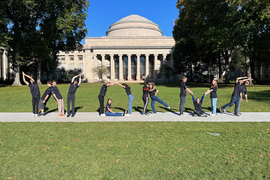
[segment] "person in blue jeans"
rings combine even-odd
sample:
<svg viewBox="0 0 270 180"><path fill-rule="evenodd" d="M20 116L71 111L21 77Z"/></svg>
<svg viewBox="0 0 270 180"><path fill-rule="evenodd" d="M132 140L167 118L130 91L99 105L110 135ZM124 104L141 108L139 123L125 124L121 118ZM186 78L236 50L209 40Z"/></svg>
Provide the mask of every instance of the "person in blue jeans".
<svg viewBox="0 0 270 180"><path fill-rule="evenodd" d="M212 84L210 90L209 88L208 93L210 92L211 105L212 111L212 115L210 116L216 116L216 110L217 98L218 100L217 95L217 93L216 93L218 89L218 85L216 80L212 80Z"/></svg>
<svg viewBox="0 0 270 180"><path fill-rule="evenodd" d="M125 116L125 112L123 113L113 112L111 108L111 104L112 100L110 99L108 99L106 107L105 115L108 116Z"/></svg>
<svg viewBox="0 0 270 180"><path fill-rule="evenodd" d="M153 111L154 114L156 114L155 105L155 101L156 101L167 107L169 110L170 108L164 101L160 100L157 96L158 91L155 87L153 83L150 83L149 86L150 90L149 88L149 93L152 100L151 103L151 107Z"/></svg>
<svg viewBox="0 0 270 180"><path fill-rule="evenodd" d="M135 97L131 94L131 90L129 89L131 89L126 83L120 84L118 82L118 85L122 87L126 90L126 94L128 95L129 99L129 107L128 114L126 114L126 116L130 116L132 113L132 105L134 98Z"/></svg>
<svg viewBox="0 0 270 180"><path fill-rule="evenodd" d="M238 114L239 105L239 101L240 103L239 98L243 99L242 98L242 88L241 83L242 85L243 81L241 78L238 83L238 81L235 82L237 82L235 86L234 91L232 95L231 101L227 104L221 107L220 110L221 113L226 112L226 110L232 106L234 104L235 104L234 115L236 116L240 116L239 112Z"/></svg>

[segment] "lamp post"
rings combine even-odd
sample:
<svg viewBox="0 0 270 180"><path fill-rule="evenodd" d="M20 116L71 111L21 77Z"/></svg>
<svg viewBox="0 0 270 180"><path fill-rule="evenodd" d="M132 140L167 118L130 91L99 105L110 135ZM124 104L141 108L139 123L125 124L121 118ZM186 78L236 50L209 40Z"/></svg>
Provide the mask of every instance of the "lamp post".
<svg viewBox="0 0 270 180"><path fill-rule="evenodd" d="M4 48L2 47L0 47L0 79L3 80L3 56Z"/></svg>

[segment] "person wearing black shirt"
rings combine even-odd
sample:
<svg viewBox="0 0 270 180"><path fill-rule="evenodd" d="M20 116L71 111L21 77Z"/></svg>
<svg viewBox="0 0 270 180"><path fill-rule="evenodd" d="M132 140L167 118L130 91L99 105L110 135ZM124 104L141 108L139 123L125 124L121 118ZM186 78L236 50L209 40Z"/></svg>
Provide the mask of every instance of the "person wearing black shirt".
<svg viewBox="0 0 270 180"><path fill-rule="evenodd" d="M218 100L217 95L217 93L216 93L218 89L217 81L216 80L212 80L212 84L210 90L209 89L210 94L211 104L212 112L212 116L215 116L216 114L216 110L217 98Z"/></svg>
<svg viewBox="0 0 270 180"><path fill-rule="evenodd" d="M98 97L100 105L99 114L101 116L105 116L104 111L104 96L105 96L107 91L107 87L114 85L116 83L112 83L108 82L108 83L102 85L99 96Z"/></svg>
<svg viewBox="0 0 270 180"><path fill-rule="evenodd" d="M247 91L247 86L251 83L249 82L253 80L251 79L245 79L243 80L242 89L242 94L246 94L245 95L246 102L248 102ZM242 97L240 100L239 98L239 100L238 114L242 114L240 112L240 107L241 101L243 101Z"/></svg>
<svg viewBox="0 0 270 180"><path fill-rule="evenodd" d="M168 108L169 109L171 108L163 101L157 97L158 90L156 89L155 88L154 84L152 83L150 84L149 85L149 93L152 101L151 102L151 107L153 111L154 114L156 114L155 105L155 101L157 101Z"/></svg>
<svg viewBox="0 0 270 180"><path fill-rule="evenodd" d="M183 114L183 110L186 100L186 91L187 91L192 95L193 95L192 91L188 88L187 87L185 83L186 83L187 79L188 78L184 76L182 79L182 81L180 87L181 92L180 93L180 104L179 106L180 116L185 115Z"/></svg>
<svg viewBox="0 0 270 180"><path fill-rule="evenodd" d="M81 78L82 74L80 74L76 76L75 76L72 78L69 90L67 97L67 117L71 116L70 115L70 99L72 102L72 113L71 117L74 117L75 113L75 95L76 91L79 87L81 83ZM79 82L76 80L75 79L79 76Z"/></svg>
<svg viewBox="0 0 270 180"><path fill-rule="evenodd" d="M28 75L27 75L23 72L22 71L23 77L23 81L24 81L26 85L30 87L30 89L32 96L32 101L33 111L33 115L31 116L38 116L38 105L40 97L40 91L37 83L33 78ZM30 83L25 80L25 76L29 78L30 79Z"/></svg>
<svg viewBox="0 0 270 180"><path fill-rule="evenodd" d="M203 102L205 96L209 93L210 93L209 89L206 93L204 93L201 99L197 98L196 101L193 94L191 94L193 100L194 106L194 116L197 116L195 115L202 117L207 117L207 114L206 116L204 109L203 111L201 106Z"/></svg>
<svg viewBox="0 0 270 180"><path fill-rule="evenodd" d="M106 107L106 111L105 112L106 116L125 116L125 112L123 113L113 112L111 108L111 104L112 100L110 99L108 99Z"/></svg>
<svg viewBox="0 0 270 180"><path fill-rule="evenodd" d="M143 94L142 99L144 103L143 114L144 115L148 115L147 108L149 101L149 94L148 96L149 92L149 84L145 83L144 84L143 88L142 91L143 89Z"/></svg>
<svg viewBox="0 0 270 180"><path fill-rule="evenodd" d="M238 112L239 104L239 98L243 99L242 98L242 88L241 83L242 85L243 81L244 80L237 78L233 94L232 95L231 101L227 104L221 107L220 110L221 113L226 112L226 110L232 106L234 104L235 104L235 108L234 113L235 116L239 116Z"/></svg>
<svg viewBox="0 0 270 180"><path fill-rule="evenodd" d="M44 111L46 104L49 99L51 95L51 92L52 88L51 90L52 83L51 81L47 81L47 85L48 87L42 96L39 101L38 108L40 109L41 113L40 112L39 116L44 116Z"/></svg>
<svg viewBox="0 0 270 180"><path fill-rule="evenodd" d="M125 83L121 84L117 83L118 85L122 87L126 90L126 94L128 95L129 99L129 110L127 115L126 113L126 116L130 116L132 113L132 105L134 98L134 97L131 93L130 87Z"/></svg>
<svg viewBox="0 0 270 180"><path fill-rule="evenodd" d="M61 117L65 116L64 111L64 107L63 98L59 91L59 90L56 86L57 82L54 80L52 84L53 85L52 92L51 92L53 95L58 104L58 109L59 117Z"/></svg>

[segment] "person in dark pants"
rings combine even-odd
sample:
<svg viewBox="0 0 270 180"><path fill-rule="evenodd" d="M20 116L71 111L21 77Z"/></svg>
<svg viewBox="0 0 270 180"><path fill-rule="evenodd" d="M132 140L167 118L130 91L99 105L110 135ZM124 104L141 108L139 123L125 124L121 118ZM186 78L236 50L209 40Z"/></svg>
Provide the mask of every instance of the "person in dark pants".
<svg viewBox="0 0 270 180"><path fill-rule="evenodd" d="M242 94L245 94L245 98L246 102L248 102L247 89L247 87L253 79L245 79L243 80L242 89ZM241 115L240 111L240 107L241 101L243 101L242 97L241 100L239 97L239 101L238 114Z"/></svg>
<svg viewBox="0 0 270 180"><path fill-rule="evenodd" d="M82 74L80 74L76 76L75 76L72 78L69 90L67 97L67 117L71 116L70 115L70 101L72 101L72 113L71 117L74 117L75 113L75 95L76 91L79 87L81 83L81 78ZM79 82L76 80L75 79L79 76Z"/></svg>
<svg viewBox="0 0 270 180"><path fill-rule="evenodd" d="M193 100L194 106L194 116L207 117L207 113L206 115L204 109L203 111L201 105L202 105L204 98L207 94L211 92L209 89L206 93L204 93L201 99L197 98L196 101L193 94L191 94Z"/></svg>
<svg viewBox="0 0 270 180"><path fill-rule="evenodd" d="M62 95L60 93L59 89L56 87L57 83L54 79L52 85L53 87L51 92L58 104L58 111L59 115L57 116L61 117L65 116L64 111L64 104Z"/></svg>
<svg viewBox="0 0 270 180"><path fill-rule="evenodd" d="M38 108L40 109L41 113L40 112L39 116L45 116L44 111L44 110L46 106L46 104L49 99L51 95L52 81L47 81L47 85L48 87L42 96L39 101Z"/></svg>
<svg viewBox="0 0 270 180"><path fill-rule="evenodd" d="M149 84L149 91L151 99L151 107L153 111L154 114L156 114L155 105L155 101L157 101L163 105L167 107L167 109L170 109L170 106L168 105L163 101L157 97L158 90L155 88L154 84L150 83L152 84Z"/></svg>
<svg viewBox="0 0 270 180"><path fill-rule="evenodd" d="M103 84L103 86L101 88L100 93L98 97L100 105L99 114L101 116L105 116L104 111L104 96L105 96L107 91L107 87L114 85L115 85L115 83L111 83L109 82L105 84Z"/></svg>
<svg viewBox="0 0 270 180"><path fill-rule="evenodd" d="M128 95L129 99L129 107L128 114L126 114L126 116L130 116L132 113L132 105L134 98L134 97L131 93L130 87L125 83L121 84L117 83L118 85L122 87L126 90L126 94Z"/></svg>
<svg viewBox="0 0 270 180"><path fill-rule="evenodd" d="M38 85L34 79L28 75L27 75L23 72L22 71L23 77L23 81L24 81L26 85L30 87L30 90L32 95L32 99L33 113L32 117L37 116L38 116L38 105L40 98L40 91ZM30 83L25 80L25 76L29 78L30 79Z"/></svg>
<svg viewBox="0 0 270 180"><path fill-rule="evenodd" d="M106 107L106 111L105 112L106 116L125 116L125 110L124 113L113 112L111 108L111 104L112 100L110 99L108 99Z"/></svg>
<svg viewBox="0 0 270 180"><path fill-rule="evenodd" d="M241 83L242 85L243 81L242 79L239 79L239 83L237 79L233 94L232 95L231 101L227 104L221 107L220 110L221 113L226 112L226 110L232 106L234 104L235 104L235 108L234 113L235 116L239 116L238 112L239 104L239 98L243 99L242 98L242 88Z"/></svg>
<svg viewBox="0 0 270 180"><path fill-rule="evenodd" d="M187 91L192 95L193 95L192 91L188 88L187 87L185 83L186 83L187 79L188 78L184 76L182 79L182 81L180 87L181 92L180 93L180 104L179 106L180 116L185 115L183 114L183 110L186 100L186 91Z"/></svg>
<svg viewBox="0 0 270 180"><path fill-rule="evenodd" d="M148 115L147 108L149 101L149 94L148 96L149 92L149 83L148 85L145 81L142 91L143 89L143 94L142 99L144 103L143 114L144 115Z"/></svg>

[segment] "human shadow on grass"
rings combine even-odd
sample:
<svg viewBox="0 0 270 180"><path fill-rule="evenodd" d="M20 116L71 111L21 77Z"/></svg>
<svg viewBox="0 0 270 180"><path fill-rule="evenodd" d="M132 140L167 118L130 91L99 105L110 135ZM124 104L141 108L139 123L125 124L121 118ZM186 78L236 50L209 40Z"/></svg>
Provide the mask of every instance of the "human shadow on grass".
<svg viewBox="0 0 270 180"><path fill-rule="evenodd" d="M58 110L58 109L59 108L55 109L49 110L49 108L46 107L44 110L44 114L46 115L50 113L54 112ZM49 111L47 111L48 109Z"/></svg>
<svg viewBox="0 0 270 180"><path fill-rule="evenodd" d="M194 115L194 109L188 108L185 107L184 113L185 112L191 115Z"/></svg>
<svg viewBox="0 0 270 180"><path fill-rule="evenodd" d="M78 106L80 107L75 107L75 114L76 114L78 110L83 108L85 106ZM72 114L72 110L71 108L69 114ZM67 113L68 113L68 112L67 111Z"/></svg>
<svg viewBox="0 0 270 180"><path fill-rule="evenodd" d="M171 109L173 108L169 109L165 108L166 107L159 106L159 108L163 109L172 113L176 115L180 115L180 113L175 112L179 110L175 109Z"/></svg>
<svg viewBox="0 0 270 180"><path fill-rule="evenodd" d="M263 91L254 91L256 92L252 91L248 91L248 99L256 101L269 101L270 99L270 95L269 97L270 91L270 90L265 90Z"/></svg>
<svg viewBox="0 0 270 180"><path fill-rule="evenodd" d="M133 106L133 109L138 112L142 115L143 113L143 107L137 106ZM148 110L148 112L149 112L149 111Z"/></svg>

